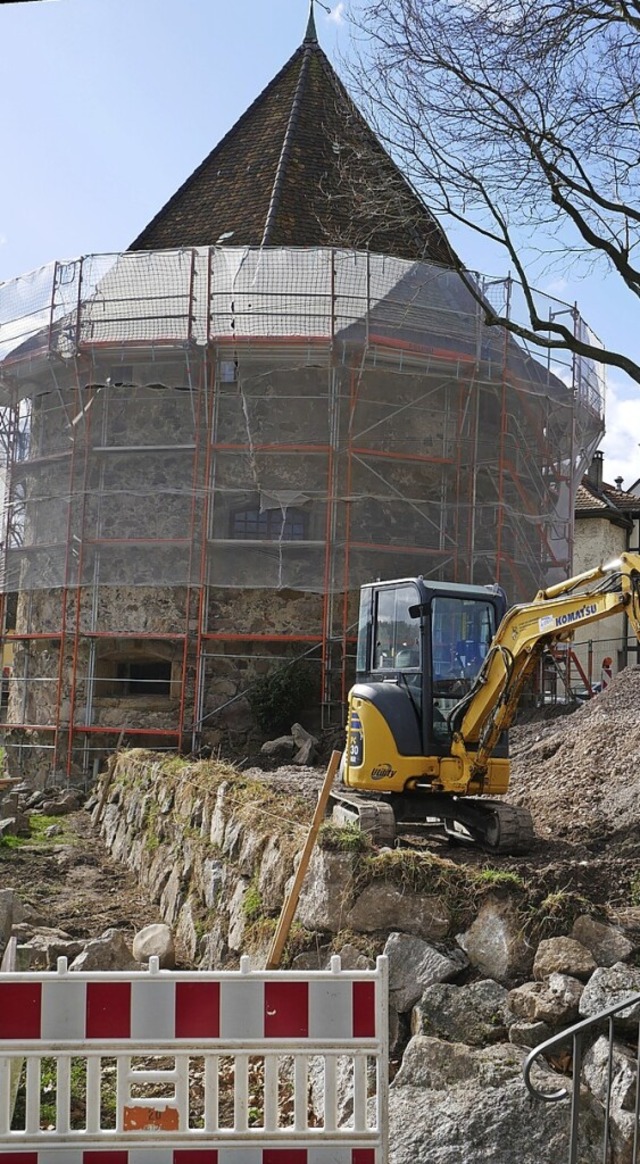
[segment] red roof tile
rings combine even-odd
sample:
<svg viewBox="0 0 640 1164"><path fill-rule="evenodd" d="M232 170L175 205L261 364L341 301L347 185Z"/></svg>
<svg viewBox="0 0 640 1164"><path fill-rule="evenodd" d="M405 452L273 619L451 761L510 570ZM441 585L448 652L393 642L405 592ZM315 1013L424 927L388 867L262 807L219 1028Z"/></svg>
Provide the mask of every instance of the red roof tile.
<svg viewBox="0 0 640 1164"><path fill-rule="evenodd" d="M577 516L595 516L600 515L614 519L628 520L632 513L640 517L640 497L603 482L599 488L585 476L578 487L575 503L575 511Z"/></svg>

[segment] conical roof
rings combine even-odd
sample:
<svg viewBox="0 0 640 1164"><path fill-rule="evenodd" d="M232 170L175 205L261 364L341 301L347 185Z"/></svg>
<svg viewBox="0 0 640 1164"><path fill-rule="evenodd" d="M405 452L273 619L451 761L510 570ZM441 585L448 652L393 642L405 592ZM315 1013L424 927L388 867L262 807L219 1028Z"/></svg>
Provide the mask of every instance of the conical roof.
<svg viewBox="0 0 640 1164"><path fill-rule="evenodd" d="M321 246L354 247L414 260L429 259L451 266L451 251L440 226L399 170L355 106L318 43L312 16L302 44L240 119L132 243L130 250L141 250L214 245L219 242L234 246Z"/></svg>

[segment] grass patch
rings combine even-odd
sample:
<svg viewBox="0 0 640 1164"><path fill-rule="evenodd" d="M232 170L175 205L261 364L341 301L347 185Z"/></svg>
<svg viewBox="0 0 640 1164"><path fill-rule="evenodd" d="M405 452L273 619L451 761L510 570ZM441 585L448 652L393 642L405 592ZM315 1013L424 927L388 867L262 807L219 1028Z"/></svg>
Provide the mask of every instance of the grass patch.
<svg viewBox="0 0 640 1164"><path fill-rule="evenodd" d="M180 775L186 767L193 763L193 760L189 760L182 755L176 754L165 760L163 764L163 771L169 775Z"/></svg>
<svg viewBox="0 0 640 1164"><path fill-rule="evenodd" d="M242 899L242 913L249 923L258 919L261 915L263 911L263 905L262 896L258 888L257 881L253 880L249 885Z"/></svg>
<svg viewBox="0 0 640 1164"><path fill-rule="evenodd" d="M72 838L72 836L65 827L64 817L41 815L32 815L29 819L29 824L31 837L31 841L40 842L45 844L54 843L61 843L61 838L65 836L65 841ZM61 833L53 837L46 837L46 830L54 825L58 825L61 829Z"/></svg>
<svg viewBox="0 0 640 1164"><path fill-rule="evenodd" d="M357 824L348 824L344 826L339 826L327 821L321 825L318 836L318 848L328 851L351 853L373 853L373 846L369 835L358 828Z"/></svg>
<svg viewBox="0 0 640 1164"><path fill-rule="evenodd" d="M65 819L57 816L39 815L35 814L29 817L29 836L22 836L6 835L0 838L0 849L9 850L37 846L43 849L52 848L61 844L71 845L77 843L77 837L65 825ZM60 833L50 837L46 835L46 830L53 825L58 825L61 829Z"/></svg>
<svg viewBox="0 0 640 1164"><path fill-rule="evenodd" d="M476 879L479 884L483 884L495 887L507 887L524 888L525 884L521 876L514 871L506 870L500 870L489 867L486 867L475 874Z"/></svg>
<svg viewBox="0 0 640 1164"><path fill-rule="evenodd" d="M0 850L10 851L18 848L28 843L27 839L8 834L0 837Z"/></svg>
<svg viewBox="0 0 640 1164"><path fill-rule="evenodd" d="M592 912L592 905L584 896L566 888L561 888L548 894L537 904L532 907L526 920L527 929L532 931L539 937L560 936L569 933L577 917L583 914Z"/></svg>

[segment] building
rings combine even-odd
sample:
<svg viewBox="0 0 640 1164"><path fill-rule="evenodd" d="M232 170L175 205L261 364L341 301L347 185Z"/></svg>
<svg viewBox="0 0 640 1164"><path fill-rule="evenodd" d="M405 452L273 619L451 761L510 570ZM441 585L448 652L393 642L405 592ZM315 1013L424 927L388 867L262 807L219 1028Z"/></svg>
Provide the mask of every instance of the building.
<svg viewBox="0 0 640 1164"><path fill-rule="evenodd" d="M486 327L482 312L451 265L453 255L441 229L359 114L319 45L311 18L303 42L269 86L124 253L63 262L0 287L0 401L5 415L8 483L5 523L4 625L15 654L5 737L10 769L40 783L51 773L89 777L119 743L158 748L245 747L255 725L246 696L254 684L297 657L310 660L323 724L341 724L352 671L358 588L366 579L417 574L463 582L501 582L512 600L525 599L569 570L574 492L603 430L602 383L599 368L581 359L563 365L540 359L499 329ZM511 279L482 281L484 295L517 315L518 288Z"/></svg>
<svg viewBox="0 0 640 1164"><path fill-rule="evenodd" d="M602 563L614 560L625 551L640 553L640 496L622 488L622 478L617 478L615 486L603 481L603 454L598 450L577 491L575 508L574 573L580 573ZM590 625L575 633L573 648L582 673L574 665L571 683L578 688L605 685L611 676L630 662L640 662L640 647L634 634L629 635L626 616L620 615Z"/></svg>

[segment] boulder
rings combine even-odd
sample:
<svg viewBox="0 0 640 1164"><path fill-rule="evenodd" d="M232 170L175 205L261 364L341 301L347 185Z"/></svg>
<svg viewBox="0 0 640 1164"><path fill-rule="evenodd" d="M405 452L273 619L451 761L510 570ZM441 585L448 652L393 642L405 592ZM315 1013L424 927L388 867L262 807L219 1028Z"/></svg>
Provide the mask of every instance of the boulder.
<svg viewBox="0 0 640 1164"><path fill-rule="evenodd" d="M533 1022L518 1021L510 1026L508 1033L509 1042L518 1046L529 1048L533 1048L552 1037L553 1031L550 1026L541 1021Z"/></svg>
<svg viewBox="0 0 640 1164"><path fill-rule="evenodd" d="M347 920L353 899L353 858L351 854L315 848L301 891L297 913L297 918L301 925L310 930L337 932L348 927L354 928Z"/></svg>
<svg viewBox="0 0 640 1164"><path fill-rule="evenodd" d="M466 1083L474 1078L491 1086L499 1086L516 1071L521 1070L523 1054L510 1044L502 1043L479 1050L464 1043L445 1041L439 1038L415 1034L407 1046L401 1065L392 1086L396 1088L405 1086L422 1087L438 1091Z"/></svg>
<svg viewBox="0 0 640 1164"><path fill-rule="evenodd" d="M640 969L621 962L609 967L601 967L596 970L585 987L580 1002L579 1012L581 1017L589 1018L613 1006L635 998L640 994ZM616 1022L622 1025L637 1024L640 1014L640 1002L633 1007L629 1007L616 1017Z"/></svg>
<svg viewBox="0 0 640 1164"><path fill-rule="evenodd" d="M625 961L632 956L637 946L620 928L596 920L587 915L581 915L574 923L571 936L590 951L597 965L609 967L620 961Z"/></svg>
<svg viewBox="0 0 640 1164"><path fill-rule="evenodd" d="M293 757L293 764L306 766L313 763L317 754L318 740L298 723L294 723L291 728L291 733L296 751Z"/></svg>
<svg viewBox="0 0 640 1164"><path fill-rule="evenodd" d="M477 1050L416 1035L408 1045L402 1064L389 1092L390 1164L487 1164L557 1164L568 1159L569 1122L566 1104L533 1103L522 1078L522 1054L515 1046L501 1044ZM578 1153L579 1164L601 1164L603 1114L599 1104L585 1095L580 1118ZM548 1090L558 1089L557 1076L549 1076Z"/></svg>
<svg viewBox="0 0 640 1164"><path fill-rule="evenodd" d="M111 928L103 933L99 938L90 940L86 945L84 951L76 957L69 967L70 971L91 971L95 970L106 971L138 969L138 965L133 961L131 951L125 936L122 931Z"/></svg>
<svg viewBox="0 0 640 1164"><path fill-rule="evenodd" d="M331 953L329 947L325 946L314 950L305 951L295 956L292 962L292 969L306 971L318 971L326 968L330 962Z"/></svg>
<svg viewBox="0 0 640 1164"><path fill-rule="evenodd" d="M30 933L29 937L21 946L24 961L29 960L29 969L55 970L58 958L65 957L70 962L82 953L85 943L72 937L66 931L55 928L39 927Z"/></svg>
<svg viewBox="0 0 640 1164"><path fill-rule="evenodd" d="M533 976L535 980L541 981L553 973L563 974L583 981L587 980L596 968L596 963L590 951L578 941L572 938L564 937L554 937L540 941L535 956L533 966Z"/></svg>
<svg viewBox="0 0 640 1164"><path fill-rule="evenodd" d="M611 1087L609 1107L610 1133L613 1149L613 1158L618 1161L630 1160L632 1156L631 1149L633 1142L635 1121L634 1112L636 1099L637 1079L636 1061L628 1049L614 1042L611 1052L611 1064L609 1064L609 1041L602 1035L585 1054L583 1066L583 1077L592 1094L607 1108L608 1077L611 1070Z"/></svg>
<svg viewBox="0 0 640 1164"><path fill-rule="evenodd" d="M45 800L42 804L40 810L39 810L42 815L49 816L60 816L65 815L72 810L71 809L58 800Z"/></svg>
<svg viewBox="0 0 640 1164"><path fill-rule="evenodd" d="M397 930L434 942L443 940L449 933L451 926L451 915L442 898L401 889L393 885L378 880L365 887L353 905L346 919L347 926L355 931L369 933L381 931Z"/></svg>
<svg viewBox="0 0 640 1164"><path fill-rule="evenodd" d="M611 1056L611 1108L632 1112L635 1106L637 1071L635 1058L628 1048L614 1041ZM593 1095L605 1106L607 1101L609 1062L609 1039L602 1034L585 1054L583 1067L584 1079Z"/></svg>
<svg viewBox="0 0 640 1164"><path fill-rule="evenodd" d="M466 965L466 957L459 951L451 957L442 954L420 938L405 933L391 932L383 951L389 960L389 980L390 1002L399 1013L407 1012L419 999L427 987L435 983L448 981L456 977Z"/></svg>
<svg viewBox="0 0 640 1164"><path fill-rule="evenodd" d="M411 1019L411 1029L413 1034L436 1036L449 1041L479 1046L506 1040L508 1030L513 1018L508 1007L508 991L493 980L483 980L459 987L448 983L436 983L425 990L419 1002L413 1009Z"/></svg>
<svg viewBox="0 0 640 1164"><path fill-rule="evenodd" d="M81 807L84 797L82 792L77 789L70 789L63 792L58 798L58 802L64 813L76 811Z"/></svg>
<svg viewBox="0 0 640 1164"><path fill-rule="evenodd" d="M340 958L342 970L368 970L376 968L374 959L370 958L355 946L351 943L345 943L337 952ZM324 960L323 967L329 970L330 964L330 958Z"/></svg>
<svg viewBox="0 0 640 1164"><path fill-rule="evenodd" d="M293 758L295 747L293 736L283 736L275 739L266 741L261 747L260 754L271 759L277 759L285 761L289 761Z"/></svg>
<svg viewBox="0 0 640 1164"><path fill-rule="evenodd" d="M132 953L135 961L141 963L148 963L150 957L155 956L159 958L159 964L161 969L173 969L175 965L175 942L173 933L170 927L163 923L155 923L147 926L136 933L133 940Z"/></svg>
<svg viewBox="0 0 640 1164"><path fill-rule="evenodd" d="M292 763L299 766L309 766L313 764L317 751L317 744L312 737L303 743L296 751L292 759Z"/></svg>
<svg viewBox="0 0 640 1164"><path fill-rule="evenodd" d="M46 798L44 792L40 790L35 790L28 797L25 803L25 808L34 808L40 806Z"/></svg>
<svg viewBox="0 0 640 1164"><path fill-rule="evenodd" d="M509 1006L515 1016L528 1022L543 1022L555 1029L561 1026L575 1022L578 1017L580 1000L585 988L581 982L567 975L553 973L543 982L530 982L509 991Z"/></svg>
<svg viewBox="0 0 640 1164"><path fill-rule="evenodd" d="M499 898L490 898L482 906L476 918L467 931L457 937L458 943L466 954L472 966L478 969L483 976L508 985L518 978L528 975L533 961L533 950L523 935L521 919L510 901Z"/></svg>

